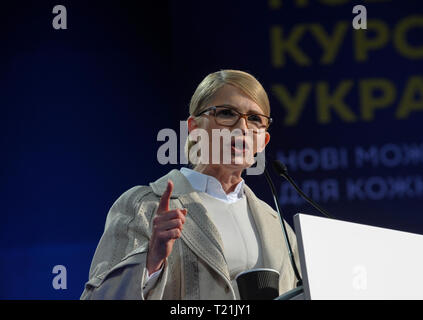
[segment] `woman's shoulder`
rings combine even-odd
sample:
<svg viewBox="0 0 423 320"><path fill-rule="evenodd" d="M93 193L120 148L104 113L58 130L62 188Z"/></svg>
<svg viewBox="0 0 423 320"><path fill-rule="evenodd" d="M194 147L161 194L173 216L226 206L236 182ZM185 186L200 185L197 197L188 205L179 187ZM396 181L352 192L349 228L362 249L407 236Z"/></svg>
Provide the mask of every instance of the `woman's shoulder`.
<svg viewBox="0 0 423 320"><path fill-rule="evenodd" d="M140 203L140 202L150 200L157 201L158 198L149 185L137 185L128 189L121 194L115 202L115 204L118 203L122 206L123 205L126 207L136 208Z"/></svg>
<svg viewBox="0 0 423 320"><path fill-rule="evenodd" d="M121 228L126 231L128 222L134 221L141 218L149 220L157 205L159 200L152 190L151 186L138 185L130 188L123 192L114 202L107 215L105 227L107 229L117 229Z"/></svg>
<svg viewBox="0 0 423 320"><path fill-rule="evenodd" d="M135 201L146 196L150 193L153 193L152 189L150 186L146 185L137 185L128 189L121 194L119 198L120 199L128 201Z"/></svg>

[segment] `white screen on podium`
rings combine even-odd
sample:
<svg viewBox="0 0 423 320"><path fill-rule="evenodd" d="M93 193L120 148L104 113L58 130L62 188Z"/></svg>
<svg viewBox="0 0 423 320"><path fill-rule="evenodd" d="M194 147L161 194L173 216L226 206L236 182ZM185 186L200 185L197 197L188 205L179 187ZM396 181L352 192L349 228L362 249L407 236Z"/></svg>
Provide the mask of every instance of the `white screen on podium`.
<svg viewBox="0 0 423 320"><path fill-rule="evenodd" d="M305 299L388 299L423 299L423 235L348 222L302 214L296 214L293 219L298 242L302 275L305 294Z"/></svg>

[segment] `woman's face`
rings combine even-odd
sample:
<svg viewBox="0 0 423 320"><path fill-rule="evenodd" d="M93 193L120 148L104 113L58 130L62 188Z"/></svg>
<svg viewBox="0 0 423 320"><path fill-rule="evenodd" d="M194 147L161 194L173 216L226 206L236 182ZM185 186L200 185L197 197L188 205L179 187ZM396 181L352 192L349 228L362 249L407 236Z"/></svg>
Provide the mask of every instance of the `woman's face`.
<svg viewBox="0 0 423 320"><path fill-rule="evenodd" d="M258 132L248 125L245 118L240 118L236 124L230 127L218 124L211 111L197 118L189 117L188 122L188 129L191 134L194 129L201 128L207 132L209 153L208 158L208 166L223 166L234 169L245 169L251 166L254 162L253 158L255 153L263 151L270 139L270 134L263 129ZM229 106L242 114L253 113L260 114L264 114L263 110L252 100L239 89L231 85L225 85L218 90L212 99L203 110L213 106ZM226 129L226 136L224 131L219 130ZM213 130L215 133L213 137ZM221 134L215 134L221 132Z"/></svg>

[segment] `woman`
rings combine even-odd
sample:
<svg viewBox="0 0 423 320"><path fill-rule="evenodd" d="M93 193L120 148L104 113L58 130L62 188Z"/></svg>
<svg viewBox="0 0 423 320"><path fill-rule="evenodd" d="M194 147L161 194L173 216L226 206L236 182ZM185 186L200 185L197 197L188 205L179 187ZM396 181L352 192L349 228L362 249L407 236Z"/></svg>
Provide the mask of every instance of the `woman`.
<svg viewBox="0 0 423 320"><path fill-rule="evenodd" d="M240 299L235 279L237 273L254 268L271 268L280 272L279 292L283 293L295 287L296 279L290 265L288 254L276 212L264 202L257 198L241 177L244 170L251 166L251 155L263 150L271 138L267 130L270 123L270 107L267 95L260 83L250 74L235 70L223 70L208 75L198 86L191 100L187 127L191 138L195 131L204 130L209 140L202 137L198 142L187 140L186 153L194 169L173 170L148 186L136 186L125 192L112 206L106 220L105 230L95 253L90 269L89 280L80 299ZM218 163L212 161L213 132L217 129L227 129L231 132L242 132L230 138L229 161L223 161L226 143L219 143ZM295 258L298 266L296 238L291 228L287 226Z"/></svg>

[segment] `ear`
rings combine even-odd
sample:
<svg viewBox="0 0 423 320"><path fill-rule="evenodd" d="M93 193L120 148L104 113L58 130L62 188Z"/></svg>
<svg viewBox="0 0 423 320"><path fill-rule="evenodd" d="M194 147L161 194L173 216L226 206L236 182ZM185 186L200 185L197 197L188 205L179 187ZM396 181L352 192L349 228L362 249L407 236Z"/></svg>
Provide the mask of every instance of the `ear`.
<svg viewBox="0 0 423 320"><path fill-rule="evenodd" d="M197 126L199 126L197 121L196 120L193 116L189 116L187 120L188 127L188 131L189 133L193 130L197 128L199 127Z"/></svg>
<svg viewBox="0 0 423 320"><path fill-rule="evenodd" d="M258 152L262 152L265 148L269 142L270 140L270 135L266 130L264 138L264 145L258 146L257 151Z"/></svg>
<svg viewBox="0 0 423 320"><path fill-rule="evenodd" d="M265 136L265 146L267 146L267 144L268 144L270 140L270 136L269 132L266 131Z"/></svg>

